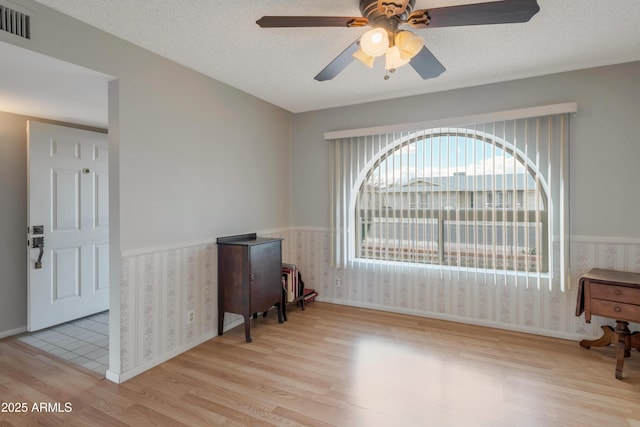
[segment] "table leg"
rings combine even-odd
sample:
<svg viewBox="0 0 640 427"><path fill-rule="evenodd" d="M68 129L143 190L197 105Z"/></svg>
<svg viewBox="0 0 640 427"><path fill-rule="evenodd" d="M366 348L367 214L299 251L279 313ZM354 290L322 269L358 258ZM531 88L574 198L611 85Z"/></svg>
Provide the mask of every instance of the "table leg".
<svg viewBox="0 0 640 427"><path fill-rule="evenodd" d="M640 331L636 331L632 333L631 332L630 341L630 348L634 348L640 351Z"/></svg>
<svg viewBox="0 0 640 427"><path fill-rule="evenodd" d="M603 331L603 335L599 338L595 340L582 340L579 344L584 348L588 349L592 346L599 347L603 347L608 346L613 344L617 344L618 339L616 337L614 329L611 326L605 325L601 327Z"/></svg>
<svg viewBox="0 0 640 427"><path fill-rule="evenodd" d="M616 366L615 377L618 379L623 379L623 374L624 358L630 356L631 335L628 326L628 322L616 320L616 324L617 323L616 327L615 332L618 336L617 351Z"/></svg>

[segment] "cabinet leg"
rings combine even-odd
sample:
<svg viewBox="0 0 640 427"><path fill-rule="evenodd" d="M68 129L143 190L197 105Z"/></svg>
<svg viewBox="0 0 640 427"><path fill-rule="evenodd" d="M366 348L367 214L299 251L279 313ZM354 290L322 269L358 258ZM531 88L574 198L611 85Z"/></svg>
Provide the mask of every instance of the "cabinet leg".
<svg viewBox="0 0 640 427"><path fill-rule="evenodd" d="M245 341L248 342L252 342L252 340L250 332L250 320L251 316L244 316L244 323L245 337Z"/></svg>
<svg viewBox="0 0 640 427"><path fill-rule="evenodd" d="M221 336L223 335L224 323L224 310L223 312L220 308L219 310L218 317L218 335Z"/></svg>
<svg viewBox="0 0 640 427"><path fill-rule="evenodd" d="M282 303L278 303L276 304L278 315L278 323L284 323L283 316L283 305Z"/></svg>

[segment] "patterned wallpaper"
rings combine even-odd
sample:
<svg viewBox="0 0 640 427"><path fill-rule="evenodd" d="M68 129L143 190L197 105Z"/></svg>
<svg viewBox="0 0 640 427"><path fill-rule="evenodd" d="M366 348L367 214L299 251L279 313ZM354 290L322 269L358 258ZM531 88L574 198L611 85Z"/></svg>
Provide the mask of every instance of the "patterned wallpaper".
<svg viewBox="0 0 640 427"><path fill-rule="evenodd" d="M368 265L356 265L347 269L332 269L329 257L329 231L321 228L301 228L259 233L263 236L283 238L283 261L297 264L301 270L306 286L317 290L321 301L404 313L572 339L600 336L599 325L615 323L598 317L589 325L575 315L577 277L594 267L640 272L640 241L575 237L570 245L572 270L570 277L571 287L564 293L556 282L550 284L531 279L498 276L491 274L407 268L396 270ZM217 335L217 250L214 242L123 257L121 261L121 373L148 368ZM240 315L225 315L225 326L233 326L241 320ZM195 313L195 321L188 324L187 319L190 309Z"/></svg>
<svg viewBox="0 0 640 427"><path fill-rule="evenodd" d="M163 355L187 347L190 342L201 342L203 337L217 335L216 322L217 304L216 281L217 272L215 243L207 244L126 257L122 258L120 287L121 319L120 341L121 345L121 373L146 363L161 359ZM194 310L195 320L191 324L186 321L190 310Z"/></svg>
<svg viewBox="0 0 640 427"><path fill-rule="evenodd" d="M502 277L491 274L406 268L398 271L367 265L354 266L344 270L331 268L329 257L329 231L325 229L296 229L280 235L290 247L290 255L300 268L307 287L315 288L319 293L319 300L343 304L471 323L571 339L600 336L600 326L606 324L615 325L614 321L596 317L591 324L586 324L583 317L576 317L577 282L580 275L595 267L627 271L640 272L640 241L631 239L607 239L583 237L573 237L570 246L570 271L568 289L563 292L555 279L549 287L548 281L513 277Z"/></svg>

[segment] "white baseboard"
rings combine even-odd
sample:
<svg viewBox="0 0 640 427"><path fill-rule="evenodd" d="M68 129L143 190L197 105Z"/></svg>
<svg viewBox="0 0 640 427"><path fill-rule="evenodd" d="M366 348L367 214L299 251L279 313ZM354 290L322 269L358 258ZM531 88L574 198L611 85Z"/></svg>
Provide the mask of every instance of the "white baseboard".
<svg viewBox="0 0 640 427"><path fill-rule="evenodd" d="M125 372L118 373L109 369L106 373L106 378L111 381L118 384L122 383L144 372L169 360L217 336L216 331L205 335L196 341L190 342L143 364L136 367Z"/></svg>
<svg viewBox="0 0 640 427"><path fill-rule="evenodd" d="M0 339L20 334L26 332L27 332L27 327L25 326L23 327L22 327L10 330L0 332Z"/></svg>
<svg viewBox="0 0 640 427"><path fill-rule="evenodd" d="M505 324L499 322L455 316L441 313L425 312L394 307L381 306L373 304L363 304L346 302L341 300L323 298L318 301L348 306L402 314L412 315L421 317L473 325L524 333L555 338L577 341L584 339L586 337L581 335L549 330L516 325Z"/></svg>

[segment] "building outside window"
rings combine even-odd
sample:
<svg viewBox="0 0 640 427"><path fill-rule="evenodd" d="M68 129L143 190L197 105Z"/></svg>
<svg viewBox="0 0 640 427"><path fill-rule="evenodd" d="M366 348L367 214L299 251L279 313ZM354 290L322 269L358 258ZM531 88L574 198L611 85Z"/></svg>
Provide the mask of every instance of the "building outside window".
<svg viewBox="0 0 640 427"><path fill-rule="evenodd" d="M548 267L540 253L547 253L548 240L544 233L547 228L547 197L533 168L529 167L503 143L493 136L462 129L430 132L410 139L383 153L367 173L360 187L355 215L360 226L361 233L356 251L356 258L482 268L520 270L546 271ZM381 200L387 201L384 206L376 205Z"/></svg>

